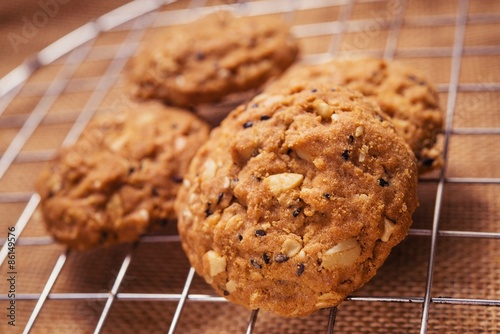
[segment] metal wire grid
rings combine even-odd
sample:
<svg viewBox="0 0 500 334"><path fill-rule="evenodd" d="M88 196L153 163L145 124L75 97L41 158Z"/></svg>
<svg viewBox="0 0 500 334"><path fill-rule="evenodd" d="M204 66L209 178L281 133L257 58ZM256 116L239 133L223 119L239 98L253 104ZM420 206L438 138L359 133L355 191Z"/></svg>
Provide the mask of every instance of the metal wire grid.
<svg viewBox="0 0 500 334"><path fill-rule="evenodd" d="M38 68L52 63L68 52L61 71L46 89L37 105L26 119L14 119L10 122L22 122L22 127L0 159L0 180L14 162L31 162L48 160L53 151L20 152L47 115L49 109L56 99L68 86L71 77L93 48L98 49L97 56L111 61L104 75L98 79L92 94L64 140L64 145L74 142L114 84L127 61L135 52L144 33L151 27L179 24L196 17L209 10L218 10L218 6L205 7L206 1L192 0L187 10L161 11L162 6L172 1L143 0L128 4L82 27L42 51L34 58L0 80L0 116L25 85L25 81ZM431 295L438 237L500 239L500 232L490 232L443 230L439 228L445 184L500 184L500 178L446 177L450 135L491 135L500 134L500 128L453 128L453 118L458 91L500 91L500 82L486 83L459 83L462 55L500 55L500 46L463 47L466 24L482 22L500 22L500 13L486 14L468 14L468 0L459 0L456 15L427 16L411 19L404 18L406 2L402 1L396 16L387 23L389 32L383 54L376 50L371 53L391 60L395 55L399 35L402 25L425 25L436 26L453 24L455 28L453 48L408 48L397 51L398 56L407 57L433 56L438 57L451 56L451 67L449 84L438 85L439 92L448 92L444 138L444 166L437 177L427 178L420 181L437 184L436 197L431 229L411 229L410 235L430 236L430 247L424 297L373 297L351 296L346 299L354 301L422 304L420 333L427 333L430 304L442 304L500 306L500 299L488 299L435 297ZM40 294L17 294L17 300L36 300L37 302L25 328L24 333L30 332L46 300L80 300L97 299L106 301L94 332L100 333L115 299L131 300L176 301L177 305L168 333L174 333L182 314L183 307L188 300L204 302L225 302L224 298L208 295L189 293L194 276L194 269L189 270L181 294L118 293L122 284L137 245L128 250L110 291L106 293L50 293L66 261L69 251L62 252ZM303 0L287 1L273 1L244 2L223 6L248 15L282 14L293 22L294 16L299 10L340 6L340 13L337 21L299 25L293 27L295 35L299 37L331 35L327 53L308 54L303 58L307 62L314 62L340 54L370 53L370 50L356 51L340 50L341 41L345 33L365 24L367 20L352 20L352 16L355 0L324 1L320 0L310 1ZM22 237L21 234L41 201L37 193L0 192L0 203L28 202L16 224L17 245L48 245L54 243L50 237ZM110 31L128 30L126 38L113 53L108 47L93 46L94 40L100 33ZM179 242L178 236L145 236L138 242ZM326 333L333 333L337 309L332 307L327 320ZM251 333L257 324L258 309L249 314L247 333ZM0 265L5 261L7 254L7 242L3 238L0 253ZM0 300L8 300L7 295L0 295ZM133 25L122 25L130 20Z"/></svg>

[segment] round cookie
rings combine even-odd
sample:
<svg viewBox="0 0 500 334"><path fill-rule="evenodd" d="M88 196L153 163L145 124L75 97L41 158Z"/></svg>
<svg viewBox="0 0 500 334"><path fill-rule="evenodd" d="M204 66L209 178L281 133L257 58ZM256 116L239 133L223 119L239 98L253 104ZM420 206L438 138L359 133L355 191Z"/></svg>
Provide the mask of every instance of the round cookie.
<svg viewBox="0 0 500 334"><path fill-rule="evenodd" d="M176 219L173 207L176 194L190 161L196 150L208 137L209 127L189 112L179 109L168 107L156 102L146 102L141 104L133 104L126 110L96 117L87 127L74 145L60 150L57 155L40 174L37 184L37 189L41 197L41 209L48 231L59 241L73 248L82 250L104 245L133 241L152 228Z"/></svg>
<svg viewBox="0 0 500 334"><path fill-rule="evenodd" d="M275 18L263 17L234 17L230 12L222 11L205 16L198 20L170 30L150 43L135 57L128 71L134 95L141 98L159 98L173 105L186 107L203 103L217 102L228 94L248 91L259 87L272 77L280 74L295 61L298 54L298 44L291 35L287 24Z"/></svg>
<svg viewBox="0 0 500 334"><path fill-rule="evenodd" d="M305 316L319 309L339 304L346 296L366 283L383 263L393 247L407 235L417 203L417 171L415 158L409 147L394 131L387 117L378 106L358 93L341 87L319 86L312 90L297 90L288 95L262 94L233 111L211 134L209 139L197 152L191 163L175 203L182 244L192 266L221 295L250 309L264 309L286 317Z"/></svg>
<svg viewBox="0 0 500 334"><path fill-rule="evenodd" d="M324 64L314 65L298 65L292 68L266 89L269 93L293 90L297 84L300 88L305 82L310 87L314 87L318 84L342 85L360 92L377 102L383 111L391 117L397 132L409 144L417 158L419 173L422 174L442 166L441 152L436 146L437 135L442 131L443 115L438 103L438 96L434 87L416 70L396 61L392 62L373 58L358 58L354 59L333 60Z"/></svg>

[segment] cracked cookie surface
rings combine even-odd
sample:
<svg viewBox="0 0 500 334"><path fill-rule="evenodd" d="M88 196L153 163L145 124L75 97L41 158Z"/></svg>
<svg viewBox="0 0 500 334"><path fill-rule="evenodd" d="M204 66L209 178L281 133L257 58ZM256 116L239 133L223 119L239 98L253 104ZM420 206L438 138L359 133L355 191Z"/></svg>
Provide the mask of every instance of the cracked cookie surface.
<svg viewBox="0 0 500 334"><path fill-rule="evenodd" d="M228 94L248 91L259 87L272 77L278 75L294 62L298 54L298 44L292 36L288 25L275 17L235 17L229 12L221 11L203 17L195 21L167 32L148 44L134 59L128 71L134 95L143 98L155 98L164 100L170 104L185 107L205 103L217 102Z"/></svg>
<svg viewBox="0 0 500 334"><path fill-rule="evenodd" d="M442 167L441 149L436 145L437 135L442 131L443 121L443 114L439 106L436 89L415 69L396 61L389 61L373 58L353 58L336 60L317 65L297 65L293 67L265 90L271 93L293 91L295 86L301 87L305 84L312 89L319 84L342 85L360 92L374 101L390 116L397 132L411 147L416 157L420 174Z"/></svg>
<svg viewBox="0 0 500 334"><path fill-rule="evenodd" d="M286 317L305 316L321 308L337 305L349 294L366 283L383 263L392 248L405 237L412 221L411 216L417 205L417 170L415 158L409 147L395 132L388 118L377 105L356 92L341 87L319 86L312 90L303 89L287 95L263 94L233 111L211 135L192 160L175 204L178 215L178 227L184 249L193 267L222 297L251 309L265 309Z"/></svg>
<svg viewBox="0 0 500 334"><path fill-rule="evenodd" d="M41 197L41 209L47 229L57 240L75 249L89 249L97 246L134 241L154 227L176 219L173 207L174 200L190 161L196 150L208 137L209 127L189 112L179 109L168 107L156 102L147 102L139 104L131 104L127 110L107 114L96 117L87 127L74 145L60 150L56 156L41 173L36 187Z"/></svg>

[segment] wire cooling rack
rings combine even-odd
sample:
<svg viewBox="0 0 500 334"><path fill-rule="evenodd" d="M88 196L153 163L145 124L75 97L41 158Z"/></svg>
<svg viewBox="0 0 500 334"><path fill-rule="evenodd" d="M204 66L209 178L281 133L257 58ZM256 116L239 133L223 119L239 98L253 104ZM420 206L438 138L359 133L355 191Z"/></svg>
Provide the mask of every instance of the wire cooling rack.
<svg viewBox="0 0 500 334"><path fill-rule="evenodd" d="M499 3L461 0L453 1L371 1L327 0L253 1L233 3L229 1L169 1L139 0L125 5L74 31L45 49L0 80L0 243L0 299L2 312L0 332L67 333L382 333L500 333L500 137L500 7ZM183 255L175 226L141 238L137 243L81 253L69 251L55 243L45 231L37 208L40 200L33 187L39 169L60 146L73 143L93 115L116 107L123 102L123 69L136 50L158 30L185 23L207 12L224 8L245 15L280 15L290 22L303 50L302 62L317 62L337 56L368 55L400 60L421 69L437 86L446 118L443 141L445 163L442 170L421 178L419 188L420 206L414 216L414 224L407 239L394 250L375 278L336 308L321 310L306 318L284 319L265 312L249 311L219 298L194 272ZM15 327L8 324L11 304L15 301ZM12 249L12 237L18 241Z"/></svg>

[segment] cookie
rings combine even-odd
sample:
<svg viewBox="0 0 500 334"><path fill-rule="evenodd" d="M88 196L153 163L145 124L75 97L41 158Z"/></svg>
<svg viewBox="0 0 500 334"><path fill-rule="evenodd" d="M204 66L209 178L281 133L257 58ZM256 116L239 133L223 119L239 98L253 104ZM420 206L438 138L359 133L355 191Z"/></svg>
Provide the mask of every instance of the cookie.
<svg viewBox="0 0 500 334"><path fill-rule="evenodd" d="M209 127L189 112L154 102L147 102L140 104L133 104L122 112L103 115L91 122L74 145L60 150L57 155L42 172L37 183L37 190L41 197L41 209L48 231L59 241L73 248L82 250L104 245L134 241L154 227L176 219L173 204L187 167L196 150L208 137Z"/></svg>
<svg viewBox="0 0 500 334"><path fill-rule="evenodd" d="M270 92L275 92L293 90L295 85L301 85L306 82L311 87L323 83L338 85L342 85L360 92L378 103L382 110L391 117L397 132L409 144L417 158L420 175L442 166L442 159L440 150L436 144L437 135L441 132L443 124L443 114L439 106L437 93L434 87L416 70L396 61L388 61L372 58L334 60L324 64L314 65L299 65L292 68L283 76L266 89Z"/></svg>
<svg viewBox="0 0 500 334"><path fill-rule="evenodd" d="M272 77L281 73L294 62L298 54L298 44L290 33L288 24L274 17L235 17L229 12L222 11L211 14L191 23L169 31L147 45L135 58L128 71L134 95L141 98L154 98L161 99L173 105L186 107L204 103L210 103L219 101L228 94L248 91L259 87Z"/></svg>
<svg viewBox="0 0 500 334"><path fill-rule="evenodd" d="M305 316L319 309L337 305L349 294L362 286L374 276L394 246L407 235L417 203L417 170L415 158L408 145L395 132L388 118L376 105L357 92L340 87L318 86L312 90L296 90L289 95L263 94L234 110L211 135L192 160L175 204L178 215L178 228L183 247L192 266L222 297L248 308L268 310L285 317Z"/></svg>

